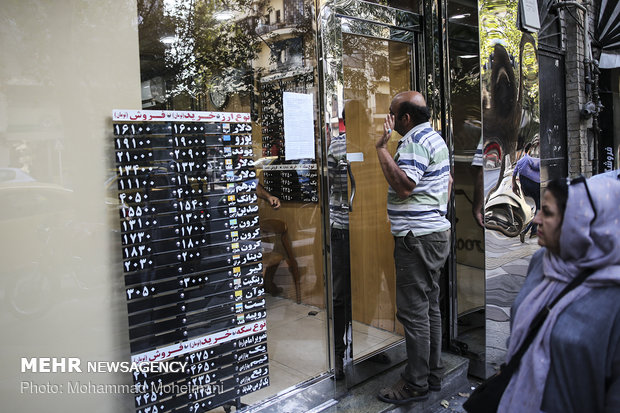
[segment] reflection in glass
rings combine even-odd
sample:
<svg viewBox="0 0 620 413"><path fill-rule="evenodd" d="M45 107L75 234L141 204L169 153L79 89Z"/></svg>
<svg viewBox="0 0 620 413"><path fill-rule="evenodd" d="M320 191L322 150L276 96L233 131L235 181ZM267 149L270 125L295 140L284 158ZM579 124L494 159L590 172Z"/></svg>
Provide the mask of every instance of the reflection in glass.
<svg viewBox="0 0 620 413"><path fill-rule="evenodd" d="M375 138L379 132L392 95L400 91L409 89L411 76L411 46L407 44L347 34L343 34L343 73L346 120L346 152L350 158L350 167L356 189L355 196L349 210L350 273L355 275L351 282L351 307L353 323L353 359L361 359L393 343L401 340L402 328L395 320L395 280L392 241L389 224L386 219L386 183L379 166L375 148ZM332 269L335 282L338 278L339 264L332 256ZM380 343L376 343L376 337L381 337ZM391 146L397 144L395 139Z"/></svg>
<svg viewBox="0 0 620 413"><path fill-rule="evenodd" d="M419 0L370 0L369 2L391 7L397 9L401 10L405 10L417 13L421 12L422 2Z"/></svg>
<svg viewBox="0 0 620 413"><path fill-rule="evenodd" d="M327 158L329 178L330 235L332 259L332 277L335 361L335 375L337 380L344 379L344 361L352 359L351 326L352 317L351 310L351 284L349 234L349 220L350 202L348 192L348 171L350 167L346 158L347 143L346 138L346 112L353 113L352 102L346 102L339 121L339 135L327 138Z"/></svg>
<svg viewBox="0 0 620 413"><path fill-rule="evenodd" d="M284 131L283 94L290 92L316 96L315 69L315 38L312 26L313 6L312 1L286 0L281 2L238 0L219 2L138 0L138 6L143 108L229 112L250 112L252 119L252 144L259 181L267 192L281 201L281 208L273 209L266 201L258 200L263 250L263 273L266 290L270 387L243 398L243 403L253 403L327 372L327 333L323 269L320 200L318 194L317 158L286 161L286 137Z"/></svg>
<svg viewBox="0 0 620 413"><path fill-rule="evenodd" d="M524 218L519 233L521 243L523 243L529 230L529 237L531 238L537 235L537 224L533 223L533 219L540 208L540 162L538 146L538 140L537 138L532 142L528 142L525 147L512 172L512 190L515 195L523 200L527 199L533 201L536 209L533 212L530 205L526 204L524 209L527 213Z"/></svg>
<svg viewBox="0 0 620 413"><path fill-rule="evenodd" d="M484 306L484 233L482 228L484 191L482 156L482 129L480 101L480 72L478 34L477 1L448 1L448 30L450 54L450 103L454 149L454 161L455 229L457 304L457 323L452 342L462 354L470 358L470 373L481 377L484 368L485 342L484 331L485 327Z"/></svg>
<svg viewBox="0 0 620 413"><path fill-rule="evenodd" d="M533 217L533 210L519 191L512 190L513 186L511 176L516 163L526 144L529 146L534 138L538 136L538 77L535 41L529 34L524 33L520 36L518 60L509 54L506 47L500 42L495 43L487 65L491 70L489 81L489 92L484 113L484 140L485 182L491 190L486 199L485 212L486 228L498 231L509 237L519 236L529 225ZM541 182L538 175L536 182Z"/></svg>
<svg viewBox="0 0 620 413"><path fill-rule="evenodd" d="M350 274L350 304L343 304L344 312L334 315L336 340L336 367L342 354L341 335L345 342L344 361L345 385L350 387L401 361L406 357L401 327L395 319L395 283L393 255L393 241L386 212L387 185L377 159L375 141L389 108L392 96L398 92L411 89L415 78L422 75L413 67L419 52L417 36L421 29L421 19L419 15L361 1L348 1L334 5L326 5L321 11L321 35L323 58L322 74L324 83L325 147L329 170L327 185L331 195L329 208L332 215L325 226L330 232L330 271L334 289L338 289L343 279L348 280ZM334 291L334 307L340 306L338 291ZM397 143L395 138L389 148L394 150Z"/></svg>
<svg viewBox="0 0 620 413"><path fill-rule="evenodd" d="M518 2L510 0L488 0L483 2L480 12L480 38L483 109L483 150L485 186L489 192L485 196L484 210L486 251L486 375L490 374L503 362L509 333L510 307L523 281L530 255L537 249L536 241L530 239L535 230L531 225L540 195L539 184L539 160L536 156L539 128L538 85L538 64L536 40L532 35L519 31L516 26Z"/></svg>
<svg viewBox="0 0 620 413"><path fill-rule="evenodd" d="M249 107L249 96L253 83L252 63L258 59L261 51L260 22L268 12L269 0L252 1L238 0L223 3L199 1L195 2L176 1L168 2L140 0L138 5L143 107L153 109L161 108L172 109L191 108L197 110L225 109L226 98L235 93L245 107Z"/></svg>

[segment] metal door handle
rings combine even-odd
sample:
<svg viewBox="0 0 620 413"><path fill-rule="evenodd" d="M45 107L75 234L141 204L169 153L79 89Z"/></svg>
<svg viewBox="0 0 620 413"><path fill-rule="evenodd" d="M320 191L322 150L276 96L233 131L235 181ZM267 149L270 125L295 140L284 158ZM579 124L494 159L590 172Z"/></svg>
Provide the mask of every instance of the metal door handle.
<svg viewBox="0 0 620 413"><path fill-rule="evenodd" d="M353 202L356 192L356 185L353 173L352 172L351 164L348 160L347 163L347 170L351 183L351 196L349 200L349 208L348 212L351 213L353 209Z"/></svg>

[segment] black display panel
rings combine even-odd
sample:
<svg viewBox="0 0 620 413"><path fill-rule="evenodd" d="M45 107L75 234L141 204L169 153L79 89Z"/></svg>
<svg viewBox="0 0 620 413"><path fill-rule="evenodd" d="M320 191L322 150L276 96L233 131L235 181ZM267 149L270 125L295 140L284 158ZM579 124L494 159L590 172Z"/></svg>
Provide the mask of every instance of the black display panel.
<svg viewBox="0 0 620 413"><path fill-rule="evenodd" d="M262 273L262 255L256 190L257 182L253 158L250 115L239 113L114 110L113 115L113 139L122 264L121 271L125 284L132 366L157 366L133 371L134 385L137 390L134 399L136 412L187 412L196 413L234 402L240 406L240 397L270 385L266 333L266 314Z"/></svg>

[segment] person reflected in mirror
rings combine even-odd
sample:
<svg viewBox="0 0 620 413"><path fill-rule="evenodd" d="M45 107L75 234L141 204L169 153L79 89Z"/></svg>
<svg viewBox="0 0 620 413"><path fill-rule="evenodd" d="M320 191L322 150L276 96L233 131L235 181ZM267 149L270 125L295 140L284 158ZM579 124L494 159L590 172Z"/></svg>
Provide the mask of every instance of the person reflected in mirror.
<svg viewBox="0 0 620 413"><path fill-rule="evenodd" d="M352 358L352 350L350 341L352 316L351 299L350 252L349 239L348 194L348 183L346 149L346 124L345 113L346 109L351 107L352 101L348 101L342 112L341 130L338 136L331 137L328 142L328 172L330 185L329 191L331 256L333 297L335 356L334 369L335 380L341 380L345 378L344 365L345 355Z"/></svg>
<svg viewBox="0 0 620 413"><path fill-rule="evenodd" d="M388 184L387 210L394 241L394 258L396 270L396 297L397 317L404 327L407 361L400 380L392 386L380 390L378 398L387 403L401 404L429 399L429 390L440 391L443 372L441 357L441 318L439 302L439 279L450 250L450 222L446 218L451 182L449 152L444 140L429 124L430 114L423 96L414 90L397 94L393 99L383 125L383 133L376 143L377 154L383 174ZM392 130L401 135L394 157L388 151L387 144L392 135Z"/></svg>
<svg viewBox="0 0 620 413"><path fill-rule="evenodd" d="M264 186L259 182L256 187L256 193L259 198L265 200L274 210L278 210L280 207L280 199L268 192ZM265 291L269 293L274 296L280 295L283 289L275 284L273 279L274 275L275 269L269 271L265 271L264 276L263 282L265 287ZM263 249L265 244L263 239ZM262 253L265 253L264 249Z"/></svg>
<svg viewBox="0 0 620 413"><path fill-rule="evenodd" d="M524 154L517 162L513 170L512 177L512 190L517 196L521 196L521 189L524 195L533 198L536 206L536 213L538 213L540 206L540 159L538 156L538 147L537 138L531 143L526 144L524 150ZM535 221L531 221L530 228L524 228L519 235L522 243L526 233L530 229L530 238L536 236L537 232L537 225Z"/></svg>
<svg viewBox="0 0 620 413"><path fill-rule="evenodd" d="M520 78L516 78L514 58L505 47L502 40L494 40L493 51L489 57L487 65L491 72L488 84L489 89L488 98L485 96L486 103L483 107L483 130L485 154L495 156L495 162L487 162L485 169L485 184L494 189L499 187L505 171L514 163L518 140L519 127L522 117L523 75L522 71L517 72Z"/></svg>
<svg viewBox="0 0 620 413"><path fill-rule="evenodd" d="M620 181L612 179L589 179L577 178L568 186L565 179L551 181L544 192L540 210L535 219L538 226L538 244L543 247L532 256L525 281L512 307L512 330L508 346L507 359L512 357L525 339L536 315L550 304L573 279L584 272L589 273L585 279L555 304L524 354L502 397L498 408L499 412L619 412L620 408L620 210Z"/></svg>
<svg viewBox="0 0 620 413"><path fill-rule="evenodd" d="M256 189L256 193L258 197L264 200L275 210L279 209L281 204L280 203L280 199L277 197L272 195L266 190L262 184L258 183Z"/></svg>

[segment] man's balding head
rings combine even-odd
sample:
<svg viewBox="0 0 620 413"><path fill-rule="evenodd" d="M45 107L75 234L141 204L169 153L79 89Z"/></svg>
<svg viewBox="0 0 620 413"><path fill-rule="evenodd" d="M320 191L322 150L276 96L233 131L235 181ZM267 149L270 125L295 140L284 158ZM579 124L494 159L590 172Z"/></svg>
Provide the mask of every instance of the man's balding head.
<svg viewBox="0 0 620 413"><path fill-rule="evenodd" d="M395 116L395 130L403 135L416 125L426 122L430 119L430 112L426 104L424 97L418 91L405 91L394 96L390 108L391 113Z"/></svg>
<svg viewBox="0 0 620 413"><path fill-rule="evenodd" d="M416 106L422 107L426 107L426 102L422 94L416 91L407 91L396 94L393 100L397 100L401 103L404 102L408 102Z"/></svg>

